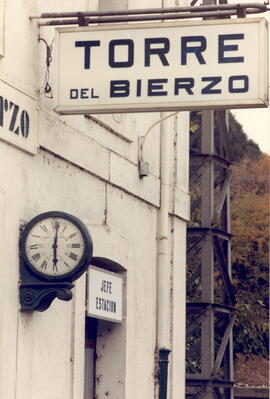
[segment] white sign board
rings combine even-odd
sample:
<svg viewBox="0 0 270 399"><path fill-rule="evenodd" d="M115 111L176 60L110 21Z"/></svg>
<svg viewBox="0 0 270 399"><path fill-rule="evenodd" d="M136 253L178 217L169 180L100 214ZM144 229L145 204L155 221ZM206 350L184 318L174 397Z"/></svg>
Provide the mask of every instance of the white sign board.
<svg viewBox="0 0 270 399"><path fill-rule="evenodd" d="M61 114L71 114L185 110L209 108L231 108L264 107L268 104L267 55L267 23L264 18L253 19L215 20L190 22L139 24L70 28L58 28L56 37L57 54L57 103L55 111Z"/></svg>
<svg viewBox="0 0 270 399"><path fill-rule="evenodd" d="M32 154L36 154L38 145L38 116L37 101L31 97L8 84L0 79L0 140L2 140Z"/></svg>
<svg viewBox="0 0 270 399"><path fill-rule="evenodd" d="M88 294L87 315L95 318L108 320L116 322L122 322L123 300L123 280L121 275L91 266L88 271Z"/></svg>

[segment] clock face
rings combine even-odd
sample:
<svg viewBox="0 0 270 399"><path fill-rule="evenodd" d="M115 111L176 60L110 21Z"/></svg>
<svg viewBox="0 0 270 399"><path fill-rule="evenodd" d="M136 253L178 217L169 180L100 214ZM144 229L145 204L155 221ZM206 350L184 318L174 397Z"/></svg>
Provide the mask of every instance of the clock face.
<svg viewBox="0 0 270 399"><path fill-rule="evenodd" d="M53 279L70 277L89 264L89 261L92 254L92 242L89 234L85 226L76 218L71 215L60 212L47 212L36 217L27 224L22 234L21 243L21 253L28 266L36 273L42 276Z"/></svg>

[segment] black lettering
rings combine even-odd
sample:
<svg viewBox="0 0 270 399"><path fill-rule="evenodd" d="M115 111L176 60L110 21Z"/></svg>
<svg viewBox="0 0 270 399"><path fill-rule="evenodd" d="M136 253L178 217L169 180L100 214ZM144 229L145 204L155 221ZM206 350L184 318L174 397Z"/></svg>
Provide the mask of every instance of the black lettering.
<svg viewBox="0 0 270 399"><path fill-rule="evenodd" d="M142 81L139 79L138 81L137 79L136 92L136 96L139 97L141 96L141 85Z"/></svg>
<svg viewBox="0 0 270 399"><path fill-rule="evenodd" d="M32 256L32 261L33 259L36 263L40 258L40 253L37 253Z"/></svg>
<svg viewBox="0 0 270 399"><path fill-rule="evenodd" d="M165 55L169 52L170 48L170 43L168 38L148 38L150 39L145 39L145 56L144 65L146 66L150 66L150 61L151 55L158 55L162 65L166 66L170 65ZM163 46L159 47L152 47L152 44L160 44Z"/></svg>
<svg viewBox="0 0 270 399"><path fill-rule="evenodd" d="M58 230L60 226L58 221L56 220L52 221L51 222L51 223L53 230Z"/></svg>
<svg viewBox="0 0 270 399"><path fill-rule="evenodd" d="M112 293L111 288L112 283L111 281L103 280L102 279L101 286L101 291L104 292L112 294L110 293Z"/></svg>
<svg viewBox="0 0 270 399"><path fill-rule="evenodd" d="M129 39L120 39L118 40L111 40L109 43L109 65L113 68L131 67L133 65L134 61L134 44L133 40ZM128 50L127 56L127 60L125 61L116 61L115 58L115 47L117 46L127 46L127 52Z"/></svg>
<svg viewBox="0 0 270 399"><path fill-rule="evenodd" d="M168 79L149 79L148 82L148 96L165 96L167 95L167 91L162 91L163 87L162 83L167 83L168 81Z"/></svg>
<svg viewBox="0 0 270 399"><path fill-rule="evenodd" d="M84 49L84 69L90 69L91 59L91 47L95 47L100 46L100 41L98 40L96 41L76 41L75 43L75 47L83 47Z"/></svg>
<svg viewBox="0 0 270 399"><path fill-rule="evenodd" d="M78 91L79 93L78 89L70 89L70 99L78 99Z"/></svg>
<svg viewBox="0 0 270 399"><path fill-rule="evenodd" d="M229 79L229 85L228 83L230 93L243 93L248 92L249 88L249 79L247 75L237 75L235 76L230 76ZM238 82L236 81L241 81L243 82L243 86L241 87L234 87L234 82Z"/></svg>
<svg viewBox="0 0 270 399"><path fill-rule="evenodd" d="M32 246L31 244L29 248L33 250L34 249L38 249L39 247L39 245L37 244L33 244Z"/></svg>
<svg viewBox="0 0 270 399"><path fill-rule="evenodd" d="M244 34L227 34L225 35L219 35L218 40L218 63L240 63L244 62L244 57L240 56L241 57L226 57L225 54L226 51L238 51L238 45L236 44L225 45L225 41L230 40L240 40L244 39Z"/></svg>
<svg viewBox="0 0 270 399"><path fill-rule="evenodd" d="M20 123L21 132L23 137L27 138L29 134L30 121L29 116L27 112L28 111L23 110L21 114Z"/></svg>
<svg viewBox="0 0 270 399"><path fill-rule="evenodd" d="M117 305L115 301L112 301L107 299L96 297L96 309L98 310L102 310L107 312L116 313Z"/></svg>
<svg viewBox="0 0 270 399"><path fill-rule="evenodd" d="M77 243L79 244L75 243L70 245L72 246L70 247L75 248L80 248L81 246L81 244Z"/></svg>
<svg viewBox="0 0 270 399"><path fill-rule="evenodd" d="M114 98L115 97L128 97L130 92L130 82L127 80L112 80L114 81L110 81L110 97Z"/></svg>
<svg viewBox="0 0 270 399"><path fill-rule="evenodd" d="M175 79L174 90L174 95L179 95L179 93L180 89L184 89L189 95L193 95L194 94L192 90L192 89L194 86L194 79L192 78L177 78Z"/></svg>
<svg viewBox="0 0 270 399"><path fill-rule="evenodd" d="M99 98L99 96L97 95L95 95L94 90L95 89L91 88L91 98Z"/></svg>
<svg viewBox="0 0 270 399"><path fill-rule="evenodd" d="M48 261L44 260L41 265L40 268L42 269L46 269L47 267L47 262Z"/></svg>
<svg viewBox="0 0 270 399"><path fill-rule="evenodd" d="M202 54L206 49L207 45L206 38L203 36L183 36L181 39L181 65L187 65L187 54L194 53L196 57L200 64L206 64L206 62ZM193 42L198 42L201 44L192 46L188 46L189 43L195 43Z"/></svg>
<svg viewBox="0 0 270 399"><path fill-rule="evenodd" d="M104 285L105 281L103 280L102 279L101 289L102 293L104 290Z"/></svg>
<svg viewBox="0 0 270 399"><path fill-rule="evenodd" d="M81 98L85 99L88 98L88 93L87 93L89 89L85 88L84 88L80 90L81 94Z"/></svg>
<svg viewBox="0 0 270 399"><path fill-rule="evenodd" d="M15 124L16 122L19 109L19 106L11 102L10 103L10 111L13 107L13 110L10 122L9 129L10 131L16 133L14 134L19 134L19 130L18 126L14 132Z"/></svg>
<svg viewBox="0 0 270 399"><path fill-rule="evenodd" d="M211 89L215 86L219 83L220 83L222 78L219 76L215 77L204 77L201 79L203 83L204 82L211 82L201 90L201 94L219 94L221 93L221 89Z"/></svg>
<svg viewBox="0 0 270 399"><path fill-rule="evenodd" d="M73 261L77 261L78 257L78 255L73 253L72 251L68 256L69 256L69 259L70 257Z"/></svg>

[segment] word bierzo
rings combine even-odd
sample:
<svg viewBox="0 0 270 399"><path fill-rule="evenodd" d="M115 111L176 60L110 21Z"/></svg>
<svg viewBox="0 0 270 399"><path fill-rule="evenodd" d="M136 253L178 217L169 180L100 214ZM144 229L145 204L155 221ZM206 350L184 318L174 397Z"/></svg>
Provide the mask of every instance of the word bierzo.
<svg viewBox="0 0 270 399"><path fill-rule="evenodd" d="M182 91L191 96L194 95L194 88L199 86L200 94L219 94L223 92L219 85L222 81L222 76L205 76L201 77L200 81L196 81L192 76L181 77L170 80L165 78L144 80L138 79L131 83L128 79L110 81L108 94L110 98L121 97L127 97L132 94L138 97L145 95L149 97L154 96L167 96L168 93L178 97ZM192 62L202 65L206 64L207 42L207 38L201 34L196 36L181 36L179 42L179 55L173 59L179 68ZM108 64L110 68L130 68L134 66L135 58L135 42L131 39L115 39L108 42ZM242 63L245 61L243 56L239 53L239 44L245 37L244 33L235 33L233 34L219 34L217 40L217 60L218 64L229 64ZM164 67L170 66L168 58L170 50L170 42L169 38L163 37L155 38L144 38L144 53L142 58L143 66L147 68L153 64L153 59L158 59L160 64ZM87 40L83 41L74 41L74 47L83 49L83 64L82 66L84 70L91 70L91 66L93 58L98 56L98 49L101 45L101 40ZM246 75L232 75L227 78L225 87L229 93L246 93L249 89L249 77ZM96 94L93 88L71 88L69 94L71 100L80 99L99 98L98 92ZM125 48L125 59L121 59L117 58L117 50Z"/></svg>

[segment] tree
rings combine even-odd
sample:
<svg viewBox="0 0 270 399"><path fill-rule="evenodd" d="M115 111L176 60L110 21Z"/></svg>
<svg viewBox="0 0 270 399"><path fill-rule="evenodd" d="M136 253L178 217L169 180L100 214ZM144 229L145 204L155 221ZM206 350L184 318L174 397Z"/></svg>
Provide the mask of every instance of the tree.
<svg viewBox="0 0 270 399"><path fill-rule="evenodd" d="M269 301L268 290L269 264L268 260L269 252L269 175L270 157L265 154L258 159L245 159L237 165L233 165L233 178L231 188L231 220L233 237L232 242L232 264L233 282L235 287L237 299L238 318L235 327L235 351L247 354L256 354L266 357L268 352L268 315Z"/></svg>
<svg viewBox="0 0 270 399"><path fill-rule="evenodd" d="M262 154L262 153L258 145L254 141L249 139L243 129L242 125L235 119L234 115L230 111L229 116L229 133L231 138L230 142L232 153L232 161L238 162L245 158L252 159L258 159Z"/></svg>

